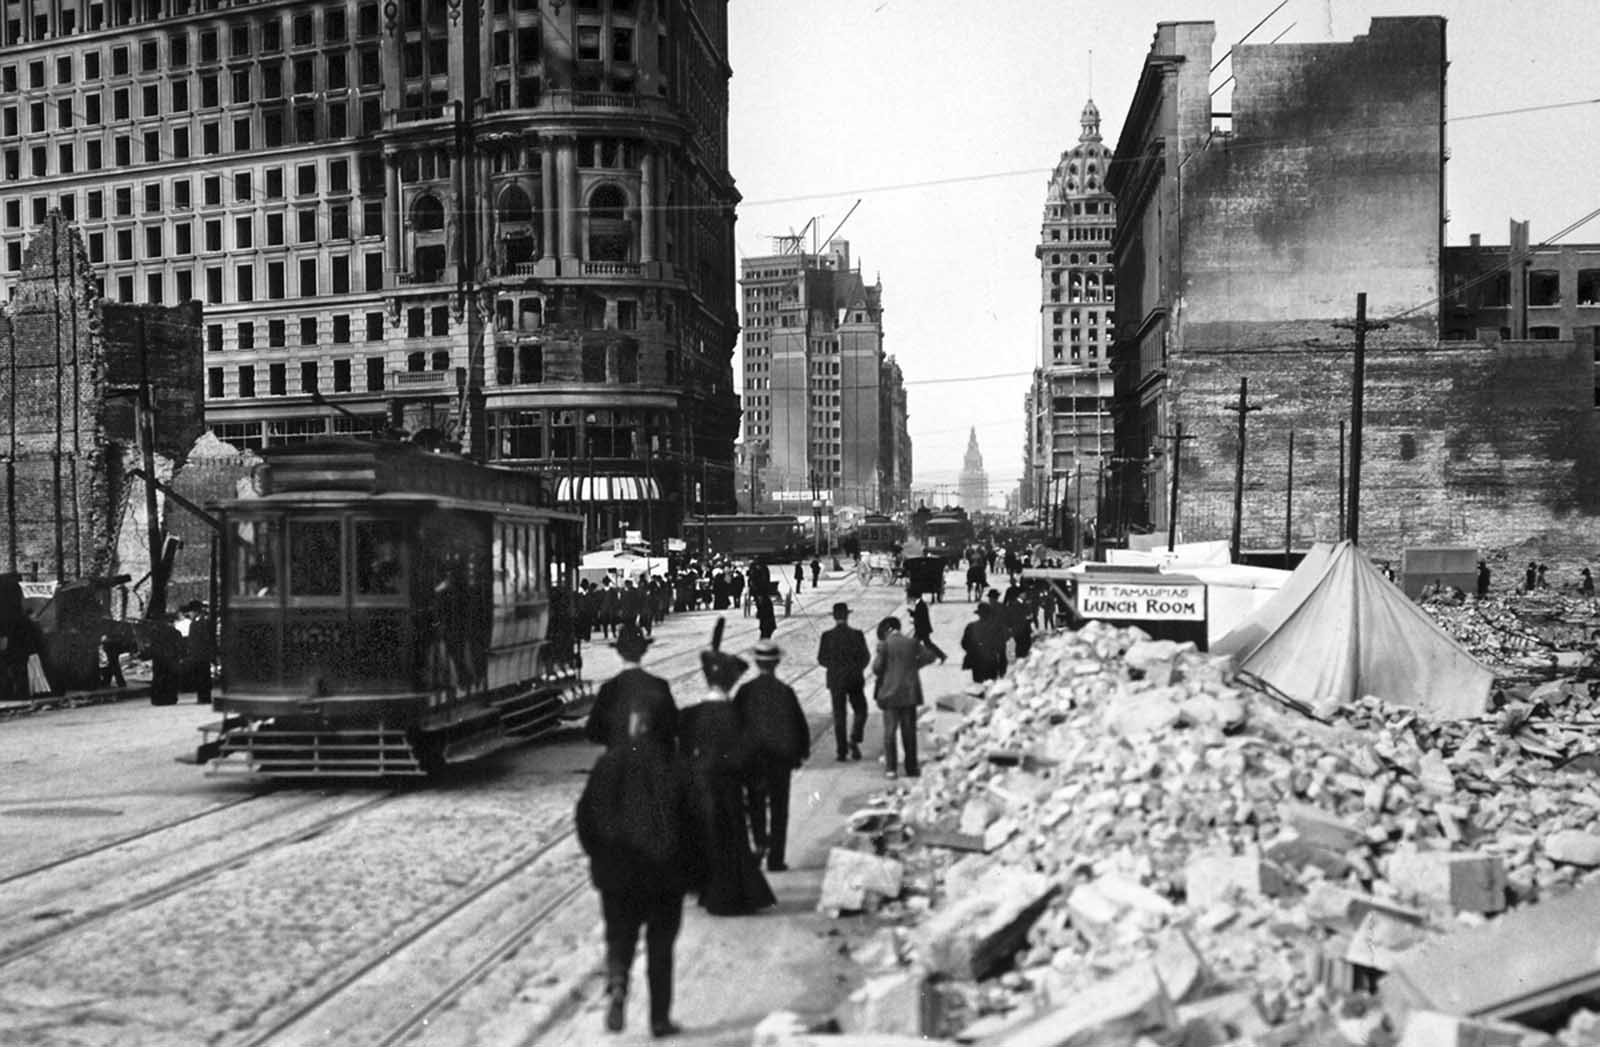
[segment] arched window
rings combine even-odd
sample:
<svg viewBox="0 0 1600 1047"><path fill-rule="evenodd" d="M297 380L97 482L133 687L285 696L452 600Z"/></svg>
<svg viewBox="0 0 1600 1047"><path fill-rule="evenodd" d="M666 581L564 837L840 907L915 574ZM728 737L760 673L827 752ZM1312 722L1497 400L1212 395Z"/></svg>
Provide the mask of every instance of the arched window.
<svg viewBox="0 0 1600 1047"><path fill-rule="evenodd" d="M445 224L445 215L443 206L435 196L423 195L416 200L413 206L412 217L413 229L420 232L443 231Z"/></svg>
<svg viewBox="0 0 1600 1047"><path fill-rule="evenodd" d="M631 232L625 213L628 201L622 190L613 184L598 186L590 195L588 209L588 258L592 261L629 261L631 243Z"/></svg>
<svg viewBox="0 0 1600 1047"><path fill-rule="evenodd" d="M530 198L520 187L510 186L502 193L500 201L500 220L505 223L526 223L532 221L533 211Z"/></svg>
<svg viewBox="0 0 1600 1047"><path fill-rule="evenodd" d="M445 210L438 198L428 193L417 197L411 208L412 254L411 270L413 279L424 284L441 278L447 263L447 250L445 242Z"/></svg>

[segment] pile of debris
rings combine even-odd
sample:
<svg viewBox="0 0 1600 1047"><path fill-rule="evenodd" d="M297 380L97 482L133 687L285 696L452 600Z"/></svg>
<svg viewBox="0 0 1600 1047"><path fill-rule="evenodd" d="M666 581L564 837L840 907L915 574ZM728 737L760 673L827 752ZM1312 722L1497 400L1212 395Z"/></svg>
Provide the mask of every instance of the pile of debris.
<svg viewBox="0 0 1600 1047"><path fill-rule="evenodd" d="M1596 646L1591 638L1600 627L1600 602L1545 590L1498 599L1472 600L1459 604L1424 602L1422 607L1438 625L1476 657L1504 677L1572 675L1587 666Z"/></svg>
<svg viewBox="0 0 1600 1047"><path fill-rule="evenodd" d="M1589 1021L1573 1004L1599 980L1600 786L1586 770L1593 741L1576 708L1566 721L1539 720L1528 702L1476 720L1435 723L1375 698L1305 716L1235 682L1228 662L1138 632L1094 624L1046 639L939 738L920 778L859 819L856 847L832 852L820 902L824 912L876 910L892 923L857 958L877 972L853 998L841 1021L850 1030L959 1038L1006 1045L1134 1043L1142 1035L1195 1046L1228 1042L1360 1044L1509 1043L1572 1018L1566 1043ZM1537 705L1587 705L1586 689L1548 683Z"/></svg>

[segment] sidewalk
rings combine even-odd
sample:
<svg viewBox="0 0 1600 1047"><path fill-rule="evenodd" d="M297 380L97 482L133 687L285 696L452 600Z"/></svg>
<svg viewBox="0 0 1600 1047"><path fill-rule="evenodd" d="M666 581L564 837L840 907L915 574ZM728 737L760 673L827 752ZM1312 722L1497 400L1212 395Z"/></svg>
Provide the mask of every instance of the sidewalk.
<svg viewBox="0 0 1600 1047"><path fill-rule="evenodd" d="M669 1042L701 1047L750 1044L753 1027L773 1011L792 1010L809 1019L825 1020L856 986L849 950L882 926L873 916L824 917L816 909L829 850L842 840L849 816L895 785L883 776L881 712L870 706L861 761L840 763L833 756L830 702L819 672L795 682L800 672L815 663L816 635L833 625L829 616L833 602L843 600L852 606L851 624L867 633L887 614L904 615L904 590L882 585L864 586L852 573L804 590L791 619L780 618L776 639L786 653L778 675L796 686L813 731L813 758L793 777L787 872L766 874L778 899L777 907L749 917L709 917L690 899L676 951L675 1017L685 1032ZM626 1032L616 1036L603 1031L604 998L600 979L591 977L570 1017L541 1038L542 1045L650 1044L642 955L636 962ZM933 705L938 696L960 691L970 680L959 668L959 634L971 617L972 603L932 604L936 640L951 656L948 662L923 669L924 721L934 716ZM678 629L692 620L700 645L704 645L713 615L669 618L673 648L679 647ZM928 723L922 725L924 763L932 756L927 745Z"/></svg>

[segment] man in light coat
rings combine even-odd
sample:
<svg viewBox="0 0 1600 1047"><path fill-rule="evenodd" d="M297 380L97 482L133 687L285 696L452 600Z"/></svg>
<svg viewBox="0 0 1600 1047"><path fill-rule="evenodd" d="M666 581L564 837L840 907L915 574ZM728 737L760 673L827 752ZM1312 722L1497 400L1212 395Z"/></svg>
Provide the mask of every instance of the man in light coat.
<svg viewBox="0 0 1600 1047"><path fill-rule="evenodd" d="M939 658L934 652L902 632L899 618L891 617L884 621L885 636L873 657L872 672L882 678L876 701L884 713L884 755L887 778L898 778L898 742L903 745L905 774L909 777L919 776L916 726L918 709L924 700L920 680L920 669Z"/></svg>

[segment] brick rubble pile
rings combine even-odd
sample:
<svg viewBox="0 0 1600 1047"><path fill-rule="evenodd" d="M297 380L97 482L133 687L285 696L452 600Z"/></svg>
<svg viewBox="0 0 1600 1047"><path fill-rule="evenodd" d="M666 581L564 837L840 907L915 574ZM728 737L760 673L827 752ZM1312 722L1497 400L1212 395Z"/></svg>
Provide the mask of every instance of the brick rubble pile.
<svg viewBox="0 0 1600 1047"><path fill-rule="evenodd" d="M1472 721L1438 722L1376 698L1306 716L1232 681L1229 661L1093 622L1080 631L1045 638L935 743L920 780L905 785L858 826L879 854L834 850L821 903L825 912L876 909L897 924L857 958L876 972L846 1010L845 1027L1011 1045L1132 1042L1356 1044L1519 1041L1529 1030L1470 1020L1428 987L1429 948L1466 948L1462 936L1507 927L1509 949L1518 910L1535 909L1592 881L1600 864L1600 781L1590 772L1587 687L1556 682L1542 686L1536 698ZM1592 1016L1580 1011L1558 1042L1582 1043ZM1535 707L1563 708L1567 720L1532 716Z"/></svg>

